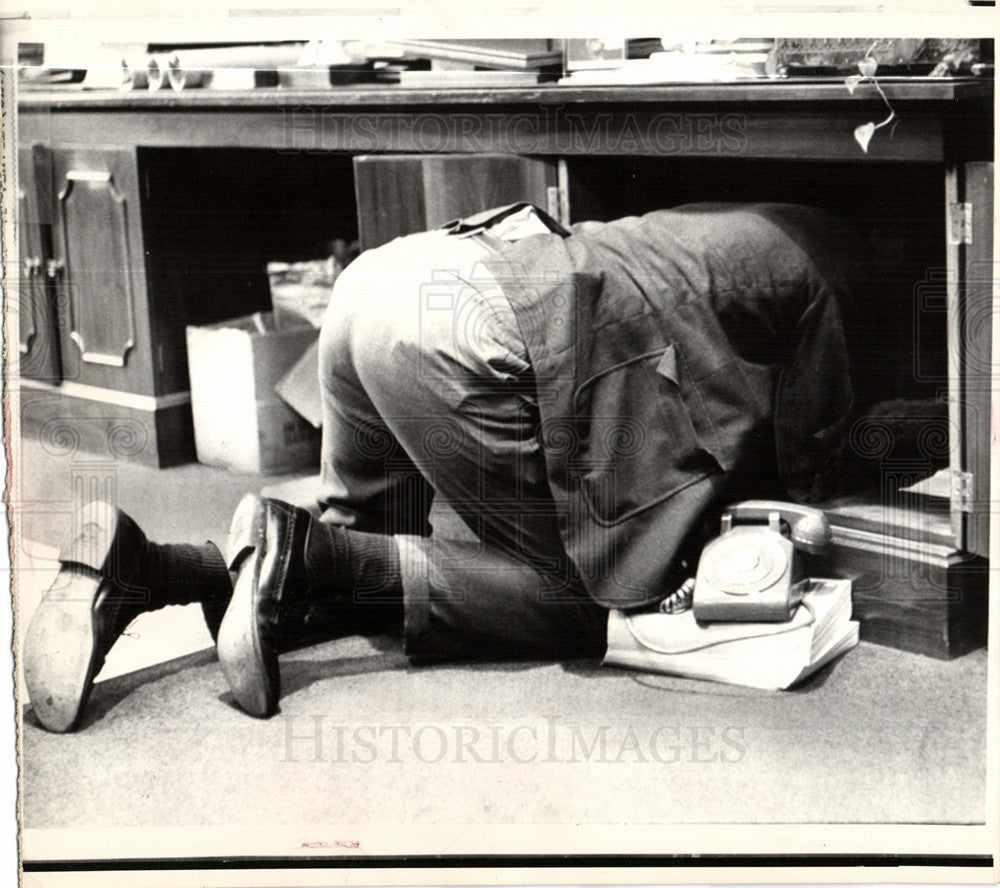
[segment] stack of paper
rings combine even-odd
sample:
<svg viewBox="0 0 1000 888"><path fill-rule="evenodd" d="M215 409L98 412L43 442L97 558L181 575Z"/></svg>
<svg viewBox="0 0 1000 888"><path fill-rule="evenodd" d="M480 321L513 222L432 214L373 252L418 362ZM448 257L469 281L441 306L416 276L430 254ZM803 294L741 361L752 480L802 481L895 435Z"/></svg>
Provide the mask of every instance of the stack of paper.
<svg viewBox="0 0 1000 888"><path fill-rule="evenodd" d="M691 610L678 614L649 613L629 614L612 610L609 616L606 664L767 689L785 689L796 683L858 643L858 623L851 620L851 584L849 580L814 580L805 589L802 603L791 620L785 623L697 623Z"/></svg>

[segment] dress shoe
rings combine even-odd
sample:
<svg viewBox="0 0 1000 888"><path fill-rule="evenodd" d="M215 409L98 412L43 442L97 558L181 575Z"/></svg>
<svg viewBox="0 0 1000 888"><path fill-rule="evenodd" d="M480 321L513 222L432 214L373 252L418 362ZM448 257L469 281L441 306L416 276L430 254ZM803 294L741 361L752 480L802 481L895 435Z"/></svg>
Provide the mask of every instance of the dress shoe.
<svg viewBox="0 0 1000 888"><path fill-rule="evenodd" d="M60 570L29 624L24 643L24 672L35 714L46 729L58 732L71 731L78 723L97 677L111 648L132 621L142 613L173 604L199 603L214 641L232 593L232 584L221 554L211 542L201 546L152 544L129 516L105 502L94 501L80 509L75 517L76 533L60 555Z"/></svg>
<svg viewBox="0 0 1000 888"><path fill-rule="evenodd" d="M219 661L236 701L248 714L264 718L275 711L280 694L279 654L302 640L310 593L304 554L312 517L306 511L278 501L247 495L238 505L233 517L225 555L229 570L237 572L232 599L221 625L218 638Z"/></svg>
<svg viewBox="0 0 1000 888"><path fill-rule="evenodd" d="M61 567L56 579L32 617L24 641L24 675L36 718L50 731L65 732L75 728L92 689L93 682L113 644L137 615L156 606L140 579L148 540L129 516L105 502L93 502L77 511L75 536L60 554Z"/></svg>
<svg viewBox="0 0 1000 888"><path fill-rule="evenodd" d="M357 629L351 601L343 586L324 578L315 578L306 558L311 544L324 547L322 532L314 538L320 526L309 512L280 501L248 494L238 505L233 517L225 553L228 569L236 574L231 602L220 627L217 645L220 664L237 703L248 713L261 718L275 713L280 695L279 654L353 633Z"/></svg>

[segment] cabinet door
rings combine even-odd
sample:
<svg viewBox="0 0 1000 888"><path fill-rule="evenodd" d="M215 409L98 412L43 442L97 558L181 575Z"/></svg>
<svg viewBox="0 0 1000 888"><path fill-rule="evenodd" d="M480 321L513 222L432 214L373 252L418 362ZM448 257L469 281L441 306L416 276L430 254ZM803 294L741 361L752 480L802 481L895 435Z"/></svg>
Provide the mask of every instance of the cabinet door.
<svg viewBox="0 0 1000 888"><path fill-rule="evenodd" d="M360 244L364 250L376 247L396 237L437 227L453 219L470 215L490 208L525 200L544 209L548 207L557 176L554 161L504 155L388 155L355 157L355 183L358 207ZM558 216L558 207L549 211Z"/></svg>
<svg viewBox="0 0 1000 888"><path fill-rule="evenodd" d="M40 155L31 148L23 148L18 154L17 215L17 239L20 268L18 315L20 370L22 376L51 382L60 379L60 368L58 334L50 290L46 283L46 263L50 256L49 225L43 225L39 209L48 202L48 169L44 165L40 175L36 175L35 164Z"/></svg>
<svg viewBox="0 0 1000 888"><path fill-rule="evenodd" d="M991 331L993 312L993 164L989 162L971 162L949 170L946 179L946 194L948 206L949 352L949 399L952 406L952 426L961 438L952 448L953 493L952 502L953 525L958 545L968 553L989 556L991 405L992 362L991 355Z"/></svg>
<svg viewBox="0 0 1000 888"><path fill-rule="evenodd" d="M64 377L83 384L143 394L154 394L146 306L145 263L141 229L137 169L133 151L56 149L51 152L54 256L49 265L62 327L61 348Z"/></svg>

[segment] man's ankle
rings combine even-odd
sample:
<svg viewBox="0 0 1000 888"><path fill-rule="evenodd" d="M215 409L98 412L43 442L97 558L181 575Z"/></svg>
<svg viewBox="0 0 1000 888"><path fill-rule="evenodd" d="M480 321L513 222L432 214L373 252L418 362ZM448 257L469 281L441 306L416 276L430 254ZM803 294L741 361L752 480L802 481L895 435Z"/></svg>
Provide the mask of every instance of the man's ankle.
<svg viewBox="0 0 1000 888"><path fill-rule="evenodd" d="M232 579L219 548L211 541L201 545L179 544L149 544L145 560L144 571L145 579L149 587L151 602L158 606L201 602L231 591Z"/></svg>
<svg viewBox="0 0 1000 888"><path fill-rule="evenodd" d="M400 561L395 539L388 535L361 532L333 525L313 522L306 545L306 567L311 586L318 592L317 602L325 601L342 614L347 611L356 631L362 634L376 634L403 626L403 593ZM317 611L323 611L321 603Z"/></svg>

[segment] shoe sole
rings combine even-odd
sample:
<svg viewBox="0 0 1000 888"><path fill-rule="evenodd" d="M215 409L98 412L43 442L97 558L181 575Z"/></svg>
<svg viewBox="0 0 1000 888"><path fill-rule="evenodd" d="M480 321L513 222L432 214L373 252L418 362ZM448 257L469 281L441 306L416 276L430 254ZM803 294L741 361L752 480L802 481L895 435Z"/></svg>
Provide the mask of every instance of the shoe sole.
<svg viewBox="0 0 1000 888"><path fill-rule="evenodd" d="M93 603L105 581L99 577L86 575L63 569L32 617L25 637L23 669L28 692L35 715L47 730L60 733L71 731L76 725L90 695L95 677L101 666L97 652L97 641L93 615Z"/></svg>
<svg viewBox="0 0 1000 888"><path fill-rule="evenodd" d="M231 600L219 629L217 648L220 665L232 693L239 706L249 714L263 718L275 712L280 691L276 658L265 656L260 641L255 590L258 585L262 564L268 555L263 550L265 505L257 496L249 495L240 502L235 512L227 542L226 559L230 570L238 570Z"/></svg>
<svg viewBox="0 0 1000 888"><path fill-rule="evenodd" d="M89 698L93 682L103 663L97 652L96 628L93 615L94 603L106 578L100 576L107 568L118 529L119 511L106 501L91 501L75 514L77 535L60 556L84 567L63 567L30 621L23 646L25 679L34 712L46 729L61 733L73 730Z"/></svg>
<svg viewBox="0 0 1000 888"><path fill-rule="evenodd" d="M255 548L259 540L263 538L266 505L261 498L253 494L246 494L241 500L234 511L227 537L226 549L223 556L230 571L237 570L240 562L244 559L249 548Z"/></svg>

